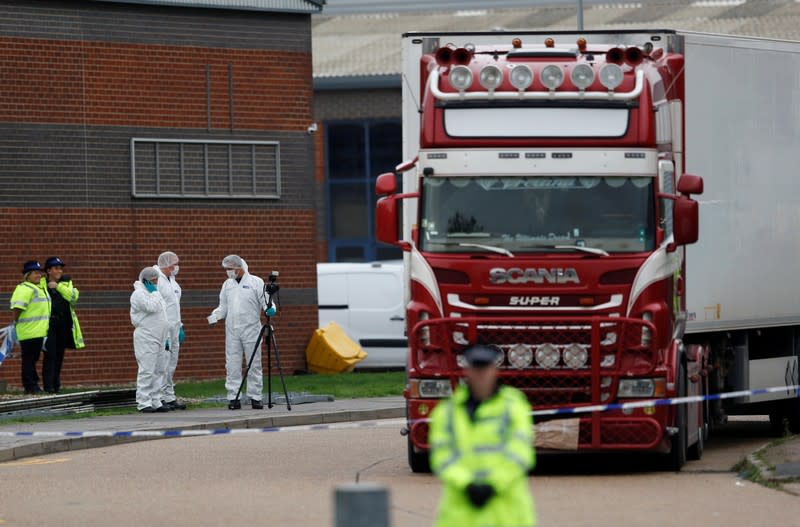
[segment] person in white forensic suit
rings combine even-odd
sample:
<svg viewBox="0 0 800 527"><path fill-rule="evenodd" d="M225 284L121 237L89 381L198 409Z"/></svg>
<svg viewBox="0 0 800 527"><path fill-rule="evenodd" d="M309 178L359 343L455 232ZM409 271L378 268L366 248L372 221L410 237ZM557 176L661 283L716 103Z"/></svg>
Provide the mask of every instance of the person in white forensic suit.
<svg viewBox="0 0 800 527"><path fill-rule="evenodd" d="M162 404L170 410L186 410L186 405L178 401L175 394L174 375L177 367L180 347L185 337L180 310L181 288L175 278L179 271L179 258L174 252L166 251L159 256L155 267L159 274L158 287L159 292L166 302L167 315L169 323L168 344L168 352L159 368L162 373L162 385L161 398Z"/></svg>
<svg viewBox="0 0 800 527"><path fill-rule="evenodd" d="M133 338L135 356L138 364L136 399L138 411L145 413L164 412L170 411L161 402L161 392L163 376L159 369L166 353L166 342L168 338L169 322L167 316L166 303L158 290L159 273L155 268L148 266L140 272L138 281L133 284L134 290L130 298L130 317L134 327Z"/></svg>
<svg viewBox="0 0 800 527"><path fill-rule="evenodd" d="M259 277L249 273L247 263L239 255L229 255L223 259L222 264L228 277L221 287L219 306L213 310L208 319L209 324L213 324L222 319L226 320L226 388L229 409L234 410L242 408L237 394L242 381L242 373L243 357L245 366L252 355L262 327L260 313L265 312L272 316L275 312L274 305L267 306L267 299L264 289L264 281ZM261 355L262 339L248 373L246 394L253 409L263 409L262 396L263 385Z"/></svg>

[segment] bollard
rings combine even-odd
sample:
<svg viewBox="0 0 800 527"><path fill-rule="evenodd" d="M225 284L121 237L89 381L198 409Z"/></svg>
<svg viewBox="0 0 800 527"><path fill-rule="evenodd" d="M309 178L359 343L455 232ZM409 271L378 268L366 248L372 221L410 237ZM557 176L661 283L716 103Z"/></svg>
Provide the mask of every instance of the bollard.
<svg viewBox="0 0 800 527"><path fill-rule="evenodd" d="M384 487L373 484L350 484L338 486L335 490L335 527L389 527L389 491Z"/></svg>

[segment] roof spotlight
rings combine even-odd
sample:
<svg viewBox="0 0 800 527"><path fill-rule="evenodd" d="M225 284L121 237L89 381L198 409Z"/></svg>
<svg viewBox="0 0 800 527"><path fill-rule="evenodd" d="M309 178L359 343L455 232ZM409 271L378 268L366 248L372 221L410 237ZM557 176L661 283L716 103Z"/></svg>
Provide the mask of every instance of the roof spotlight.
<svg viewBox="0 0 800 527"><path fill-rule="evenodd" d="M533 74L530 68L525 65L516 65L511 71L509 76L510 82L514 88L520 91L526 90L533 82Z"/></svg>
<svg viewBox="0 0 800 527"><path fill-rule="evenodd" d="M552 91L558 88L564 82L564 74L560 67L555 65L548 65L541 70L540 77L541 82L547 89Z"/></svg>
<svg viewBox="0 0 800 527"><path fill-rule="evenodd" d="M587 89L594 81L595 76L593 68L589 65L585 63L581 63L574 67L571 72L571 81L575 87L582 91Z"/></svg>
<svg viewBox="0 0 800 527"><path fill-rule="evenodd" d="M600 69L599 74L600 83L610 91L612 91L621 85L623 78L623 71L621 67L616 64L611 63L607 63Z"/></svg>
<svg viewBox="0 0 800 527"><path fill-rule="evenodd" d="M468 67L461 65L452 67L449 73L449 82L457 91L464 91L472 85L473 81L473 76L472 71Z"/></svg>
<svg viewBox="0 0 800 527"><path fill-rule="evenodd" d="M501 70L497 66L489 65L482 69L479 75L479 81L482 86L489 91L493 91L501 85L503 78Z"/></svg>

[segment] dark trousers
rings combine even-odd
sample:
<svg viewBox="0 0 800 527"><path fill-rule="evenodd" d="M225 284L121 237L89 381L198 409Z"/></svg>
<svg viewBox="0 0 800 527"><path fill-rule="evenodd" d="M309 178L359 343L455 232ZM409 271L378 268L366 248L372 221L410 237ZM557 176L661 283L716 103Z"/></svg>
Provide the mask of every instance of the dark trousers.
<svg viewBox="0 0 800 527"><path fill-rule="evenodd" d="M44 342L44 338L33 338L35 339L20 340L22 369L21 374L23 387L26 393L33 393L40 392L39 382L39 378L37 374L36 367Z"/></svg>
<svg viewBox="0 0 800 527"><path fill-rule="evenodd" d="M51 322L51 324L45 346L42 371L44 389L46 392L55 393L59 391L60 387L60 376L66 347L68 343L69 333L65 328L60 328Z"/></svg>

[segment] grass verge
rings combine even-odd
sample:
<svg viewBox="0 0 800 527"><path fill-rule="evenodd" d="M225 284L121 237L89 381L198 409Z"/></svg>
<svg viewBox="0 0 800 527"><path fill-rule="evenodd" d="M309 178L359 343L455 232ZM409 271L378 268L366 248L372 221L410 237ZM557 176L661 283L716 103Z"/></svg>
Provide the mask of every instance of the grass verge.
<svg viewBox="0 0 800 527"><path fill-rule="evenodd" d="M405 371L391 371L389 372L358 372L333 375L294 375L285 377L287 391L323 395L332 395L336 399L345 399L392 396L401 396L405 383ZM205 381L181 381L176 384L176 394L179 399L188 400L190 408L218 407L220 403L202 403L203 399L226 395L223 379ZM66 420L136 413L135 407L123 409L103 409L92 412L83 412L74 414L47 416L22 416L9 419L0 419L0 425ZM73 393L97 390L105 390L123 388L134 388L130 385L125 386L81 387L64 389L61 393ZM283 392L279 376L272 376L272 393ZM267 379L264 379L264 390L267 391Z"/></svg>
<svg viewBox="0 0 800 527"><path fill-rule="evenodd" d="M286 387L288 392L306 392L312 394L328 394L340 399L392 396L401 396L405 383L405 372L362 372L346 373L335 375L301 375L285 376ZM184 382L176 383L176 394L179 398L202 399L226 394L224 379L206 381ZM279 376L272 376L272 393L279 393L283 390ZM267 379L264 378L264 391L267 391Z"/></svg>

